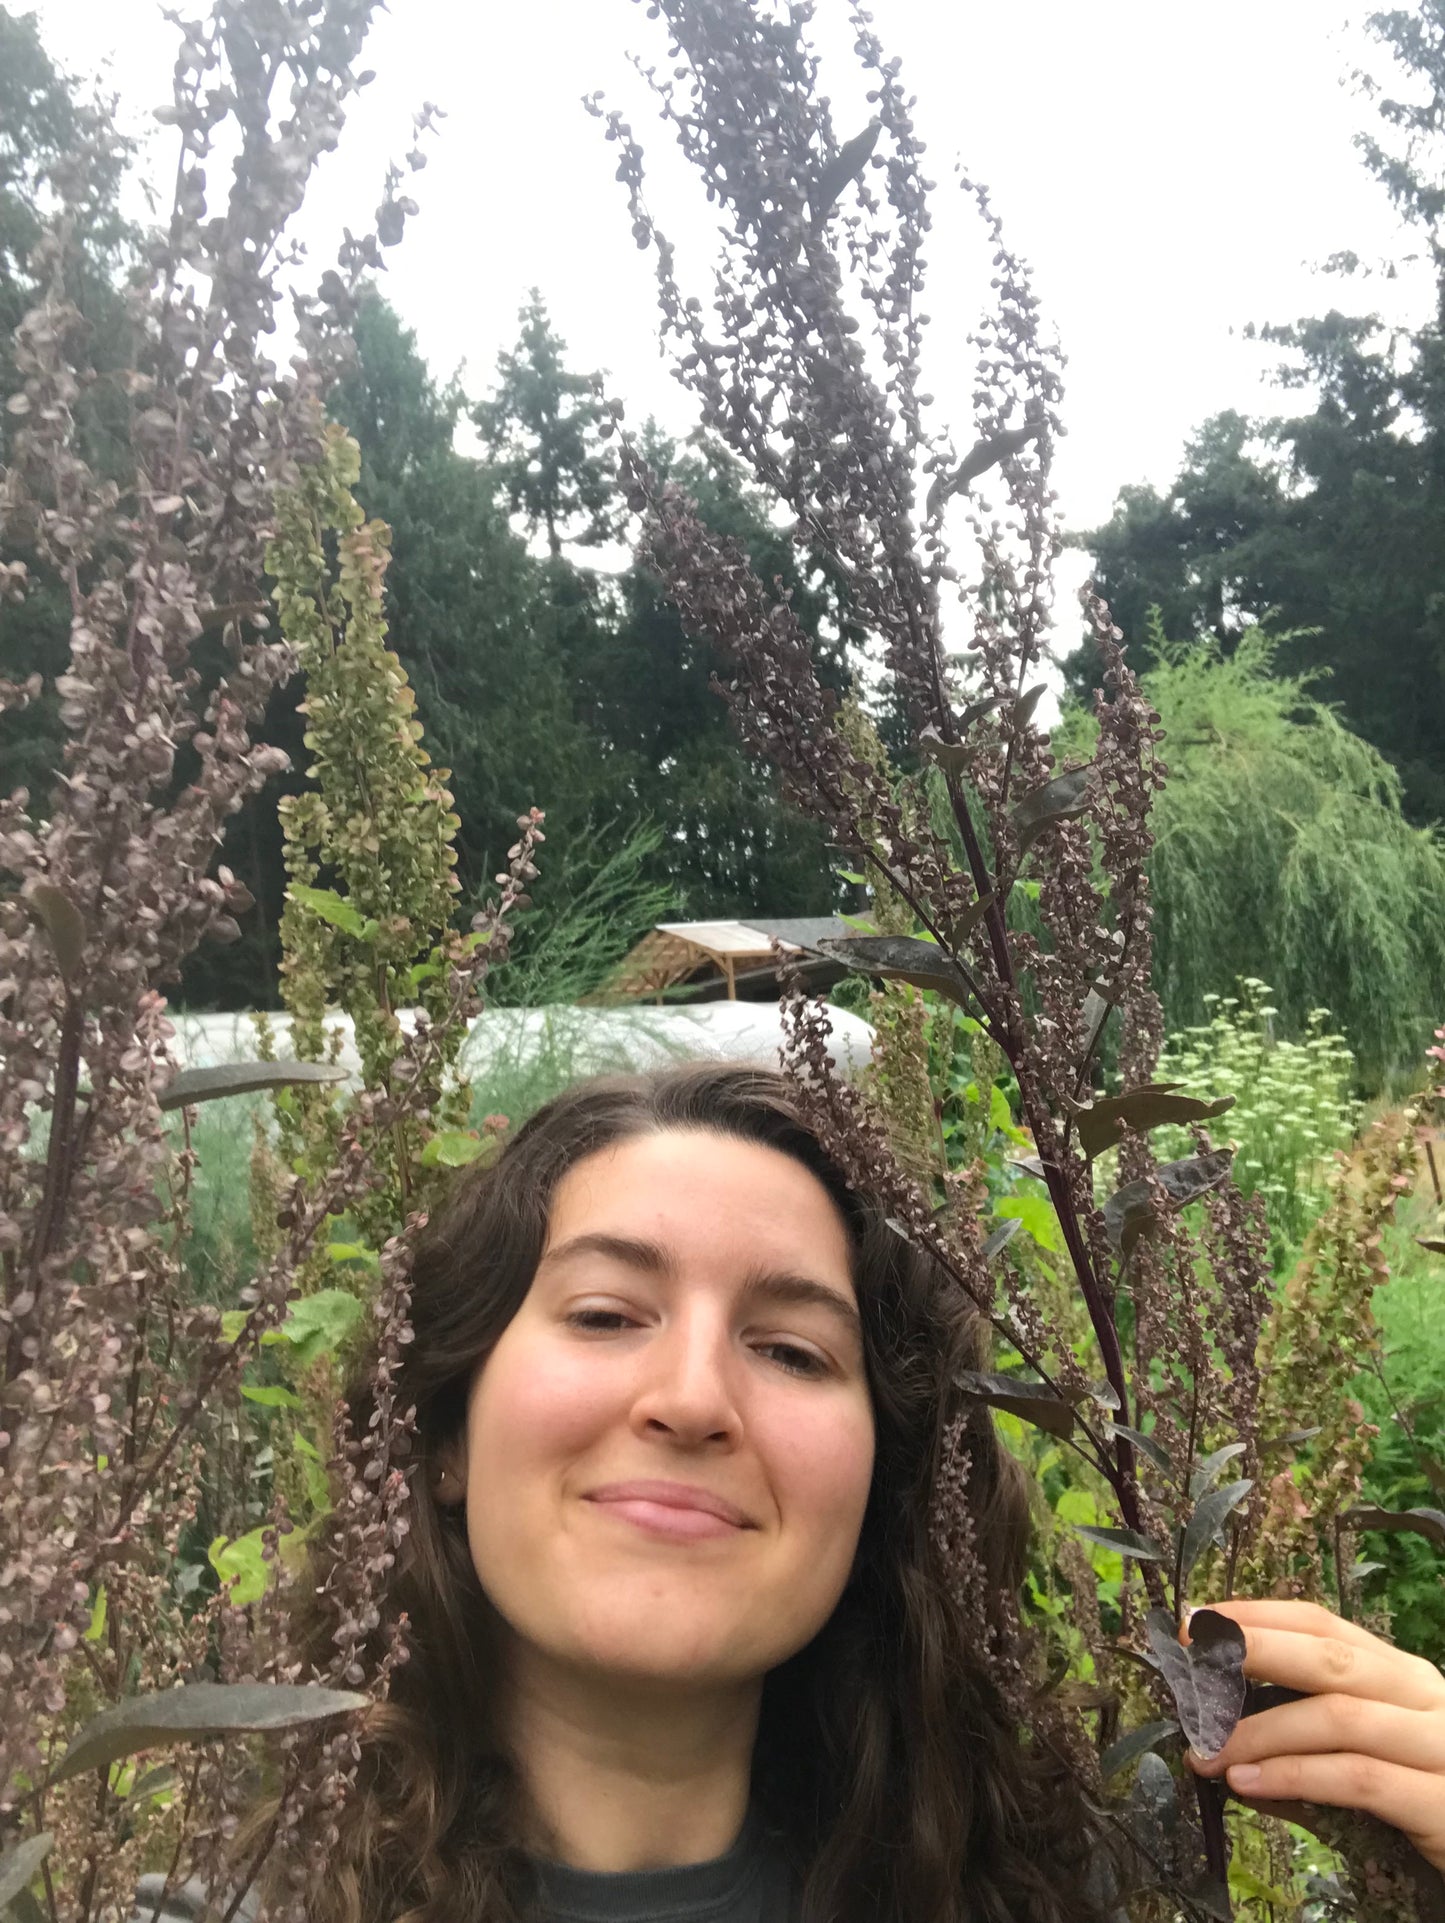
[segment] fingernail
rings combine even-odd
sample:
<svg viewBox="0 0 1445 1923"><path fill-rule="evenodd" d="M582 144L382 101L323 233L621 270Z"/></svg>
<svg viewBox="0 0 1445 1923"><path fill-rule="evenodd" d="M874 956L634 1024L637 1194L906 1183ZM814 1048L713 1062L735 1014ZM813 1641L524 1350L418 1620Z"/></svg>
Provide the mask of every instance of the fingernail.
<svg viewBox="0 0 1445 1923"><path fill-rule="evenodd" d="M1261 1767L1254 1765L1236 1765L1229 1768L1226 1773L1228 1782L1232 1788L1239 1790L1248 1790L1258 1783L1262 1775Z"/></svg>

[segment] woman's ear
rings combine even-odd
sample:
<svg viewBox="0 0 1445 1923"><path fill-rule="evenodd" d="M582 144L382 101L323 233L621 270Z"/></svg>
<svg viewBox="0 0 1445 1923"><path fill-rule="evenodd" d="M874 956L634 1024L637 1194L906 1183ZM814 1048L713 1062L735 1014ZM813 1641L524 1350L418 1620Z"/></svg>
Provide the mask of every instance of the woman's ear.
<svg viewBox="0 0 1445 1923"><path fill-rule="evenodd" d="M447 1508L459 1506L465 1500L467 1483L466 1468L466 1453L464 1440L459 1437L443 1446L437 1451L430 1468L430 1484L433 1495L440 1507Z"/></svg>

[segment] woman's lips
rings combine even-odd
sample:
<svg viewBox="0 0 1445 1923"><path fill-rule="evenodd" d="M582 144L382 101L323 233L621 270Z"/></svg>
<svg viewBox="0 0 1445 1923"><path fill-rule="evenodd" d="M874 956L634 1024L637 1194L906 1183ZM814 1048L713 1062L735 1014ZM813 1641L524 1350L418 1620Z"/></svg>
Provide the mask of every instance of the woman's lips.
<svg viewBox="0 0 1445 1923"><path fill-rule="evenodd" d="M737 1506L707 1490L687 1485L655 1481L637 1481L605 1485L589 1493L587 1500L652 1535L677 1540L699 1540L731 1535L753 1526Z"/></svg>

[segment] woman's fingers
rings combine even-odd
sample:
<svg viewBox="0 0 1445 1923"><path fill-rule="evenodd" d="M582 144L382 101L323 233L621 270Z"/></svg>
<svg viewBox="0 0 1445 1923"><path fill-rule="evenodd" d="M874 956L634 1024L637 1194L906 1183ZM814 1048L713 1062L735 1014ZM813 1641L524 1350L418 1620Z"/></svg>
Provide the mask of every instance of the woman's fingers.
<svg viewBox="0 0 1445 1923"><path fill-rule="evenodd" d="M1268 1758L1323 1753L1351 1753L1415 1769L1445 1773L1445 1715L1438 1709L1404 1708L1335 1692L1307 1698L1241 1719L1225 1748L1210 1759L1191 1757L1191 1763L1201 1775L1218 1776L1235 1766L1252 1764Z"/></svg>
<svg viewBox="0 0 1445 1923"><path fill-rule="evenodd" d="M1313 1694L1343 1694L1412 1709L1445 1710L1445 1680L1437 1668L1321 1611L1328 1627L1282 1627L1283 1613L1256 1614L1263 1606L1254 1605L1247 1616L1239 1605L1230 1604L1224 1610L1246 1630L1245 1674L1250 1678ZM1278 1610L1309 1609L1310 1605L1277 1605Z"/></svg>
<svg viewBox="0 0 1445 1923"><path fill-rule="evenodd" d="M1229 1617L1247 1629L1251 1626L1266 1627L1346 1641L1359 1646L1388 1651L1392 1646L1355 1624L1346 1621L1318 1604L1301 1601L1235 1598L1224 1602L1205 1605L1210 1609Z"/></svg>
<svg viewBox="0 0 1445 1923"><path fill-rule="evenodd" d="M1445 1807L1439 1776L1360 1754L1343 1752L1322 1754L1278 1756L1229 1769L1229 1787L1252 1802L1300 1801L1365 1811L1398 1828L1438 1869L1445 1860Z"/></svg>

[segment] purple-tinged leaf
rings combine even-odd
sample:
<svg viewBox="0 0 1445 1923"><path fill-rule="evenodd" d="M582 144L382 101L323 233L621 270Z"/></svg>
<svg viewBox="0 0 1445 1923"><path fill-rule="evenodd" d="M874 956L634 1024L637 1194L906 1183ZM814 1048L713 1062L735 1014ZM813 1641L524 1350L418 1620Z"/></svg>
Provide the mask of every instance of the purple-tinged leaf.
<svg viewBox="0 0 1445 1923"><path fill-rule="evenodd" d="M1354 1529L1417 1533L1438 1547L1445 1548L1445 1511L1426 1507L1417 1507L1402 1511L1393 1511L1371 1506L1359 1506L1348 1511L1340 1518L1344 1524Z"/></svg>
<svg viewBox="0 0 1445 1923"><path fill-rule="evenodd" d="M1181 1579L1186 1579L1209 1543L1219 1537L1230 1514L1247 1496L1254 1485L1252 1479L1241 1479L1233 1483L1209 1491L1199 1499L1184 1533L1180 1565Z"/></svg>
<svg viewBox="0 0 1445 1923"><path fill-rule="evenodd" d="M52 1785L151 1748L242 1733L289 1730L365 1708L369 1699L360 1693L312 1685L192 1683L127 1699L92 1718L70 1745L50 1781Z"/></svg>
<svg viewBox="0 0 1445 1923"><path fill-rule="evenodd" d="M1099 1764L1102 1778L1106 1781L1123 1771L1130 1764L1170 1736L1180 1734L1180 1725L1175 1719L1161 1719L1141 1726L1122 1735L1101 1754Z"/></svg>
<svg viewBox="0 0 1445 1923"><path fill-rule="evenodd" d="M1011 812L1021 855L1047 830L1058 823L1078 818L1087 808L1091 769L1086 767L1057 776L1023 797Z"/></svg>
<svg viewBox="0 0 1445 1923"><path fill-rule="evenodd" d="M1011 713L1011 723L1014 729L1022 729L1031 719L1046 689L1046 683L1040 683L1024 692L1014 704Z"/></svg>
<svg viewBox="0 0 1445 1923"><path fill-rule="evenodd" d="M1198 1502L1213 1485L1224 1468L1228 1463L1245 1452L1245 1444L1237 1442L1225 1445L1202 1459L1196 1464L1190 1479L1189 1494L1191 1501Z"/></svg>
<svg viewBox="0 0 1445 1923"><path fill-rule="evenodd" d="M332 1083L345 1080L348 1070L334 1063L281 1060L224 1063L182 1070L175 1075L158 1096L158 1106L163 1110L173 1110L211 1100L268 1089L306 1084Z"/></svg>
<svg viewBox="0 0 1445 1923"><path fill-rule="evenodd" d="M1261 1442L1259 1446L1260 1456L1285 1448L1293 1448L1319 1435L1322 1431L1321 1425L1296 1429Z"/></svg>
<svg viewBox="0 0 1445 1923"><path fill-rule="evenodd" d="M1182 1125L1219 1116L1234 1106L1236 1097L1228 1096L1208 1100L1177 1093L1178 1084L1147 1084L1111 1097L1103 1097L1075 1111L1080 1144L1086 1155L1093 1157L1116 1145L1128 1130L1145 1132L1164 1125Z"/></svg>
<svg viewBox="0 0 1445 1923"><path fill-rule="evenodd" d="M1232 1161L1232 1151L1225 1149L1158 1166L1154 1177L1163 1190L1170 1210L1181 1209L1217 1187L1227 1178ZM1125 1254L1154 1220L1154 1198L1150 1183L1143 1179L1123 1185L1105 1202L1102 1213L1111 1245Z"/></svg>
<svg viewBox="0 0 1445 1923"><path fill-rule="evenodd" d="M1164 1610L1151 1608L1146 1619L1146 1634L1152 1651L1173 1696L1180 1724L1191 1748L1202 1757L1214 1756L1225 1746L1244 1709L1246 1683L1244 1674L1245 1638L1243 1630L1229 1618L1211 1609L1196 1610L1189 1620L1190 1645L1180 1645L1174 1619Z"/></svg>
<svg viewBox="0 0 1445 1923"><path fill-rule="evenodd" d="M1050 1384L1004 1375L965 1371L956 1376L956 1385L970 1398L1013 1415L1061 1439L1071 1434L1075 1420L1075 1406Z"/></svg>
<svg viewBox="0 0 1445 1923"><path fill-rule="evenodd" d="M1001 1220L992 1230L984 1242L982 1251L985 1261L994 1259L1022 1228L1022 1222L1017 1216Z"/></svg>
<svg viewBox="0 0 1445 1923"><path fill-rule="evenodd" d="M1129 1442L1166 1474L1172 1474L1174 1470L1173 1461L1161 1444L1152 1437L1131 1426L1115 1422L1112 1431L1113 1435Z"/></svg>
<svg viewBox="0 0 1445 1923"><path fill-rule="evenodd" d="M1445 1239L1437 1237L1416 1237L1417 1244L1428 1252L1445 1255Z"/></svg>
<svg viewBox="0 0 1445 1923"><path fill-rule="evenodd" d="M1173 1774L1165 1760L1152 1750L1146 1750L1141 1759L1129 1802L1167 1837L1172 1834L1179 1821L1177 1788Z"/></svg>
<svg viewBox="0 0 1445 1923"><path fill-rule="evenodd" d="M49 1832L40 1832L26 1839L0 1857L0 1914L27 1888L54 1846L54 1835Z"/></svg>
<svg viewBox="0 0 1445 1923"><path fill-rule="evenodd" d="M867 936L825 939L813 945L815 951L859 974L904 981L921 989L936 991L960 1006L968 1006L973 998L964 976L945 951L933 943L905 936Z"/></svg>
<svg viewBox="0 0 1445 1923"><path fill-rule="evenodd" d="M1166 1552L1157 1544L1135 1530L1080 1525L1075 1524L1075 1532L1089 1541L1127 1557L1143 1561L1166 1561Z"/></svg>

